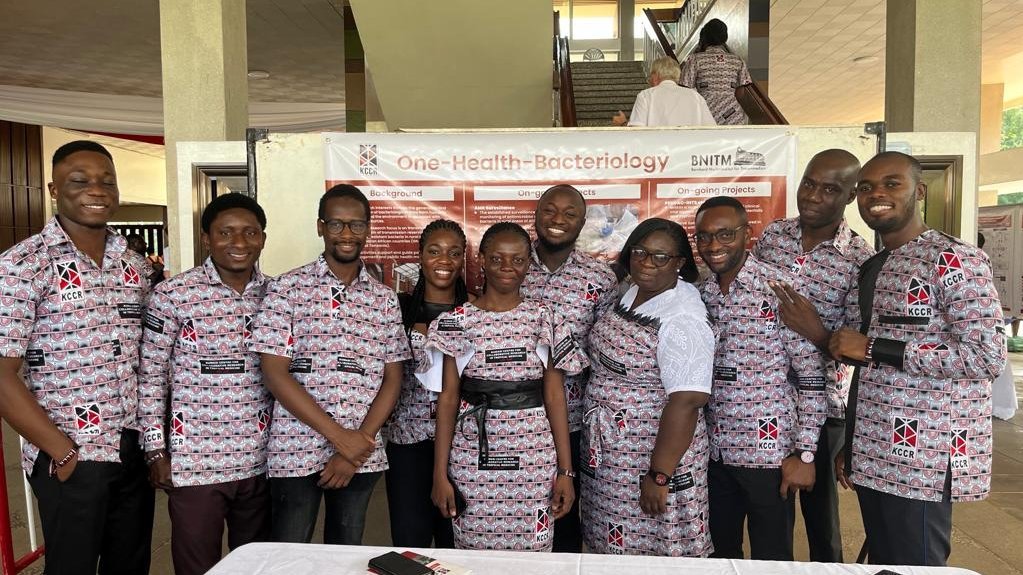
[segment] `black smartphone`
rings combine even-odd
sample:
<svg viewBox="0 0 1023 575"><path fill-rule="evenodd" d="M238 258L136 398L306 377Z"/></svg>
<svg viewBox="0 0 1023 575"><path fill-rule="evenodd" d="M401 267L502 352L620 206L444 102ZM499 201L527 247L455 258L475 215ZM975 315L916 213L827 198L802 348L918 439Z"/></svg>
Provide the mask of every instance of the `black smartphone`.
<svg viewBox="0 0 1023 575"><path fill-rule="evenodd" d="M392 551L373 558L369 560L369 567L381 575L433 575L434 571L422 564L401 554Z"/></svg>

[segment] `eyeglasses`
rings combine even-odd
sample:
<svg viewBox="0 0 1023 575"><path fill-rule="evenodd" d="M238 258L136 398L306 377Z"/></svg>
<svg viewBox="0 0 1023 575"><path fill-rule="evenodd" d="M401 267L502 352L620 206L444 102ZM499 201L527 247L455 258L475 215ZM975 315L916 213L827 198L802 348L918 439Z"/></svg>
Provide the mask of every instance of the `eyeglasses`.
<svg viewBox="0 0 1023 575"><path fill-rule="evenodd" d="M368 229L368 222L361 220L353 220L349 221L337 220L331 220L325 221L321 219L320 220L331 234L341 234L346 226L356 235L363 235Z"/></svg>
<svg viewBox="0 0 1023 575"><path fill-rule="evenodd" d="M744 229L749 224L744 224L730 229L726 228L713 233L703 232L694 234L694 238L697 244L704 245L709 245L714 238L721 244L726 245L735 242L737 231Z"/></svg>
<svg viewBox="0 0 1023 575"><path fill-rule="evenodd" d="M632 247L630 250L631 261L640 262L647 260L648 256L655 267L662 267L668 264L673 259L680 257L681 256L662 253L652 253L640 247Z"/></svg>

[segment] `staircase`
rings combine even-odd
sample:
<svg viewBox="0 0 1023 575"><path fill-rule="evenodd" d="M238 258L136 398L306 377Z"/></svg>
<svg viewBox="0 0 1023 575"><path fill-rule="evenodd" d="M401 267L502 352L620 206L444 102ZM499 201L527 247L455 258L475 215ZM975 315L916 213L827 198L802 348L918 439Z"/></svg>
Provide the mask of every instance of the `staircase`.
<svg viewBox="0 0 1023 575"><path fill-rule="evenodd" d="M574 91L576 114L578 126L611 126L611 118L619 109L629 116L638 93L649 86L643 68L643 61L623 61L619 62L571 62L572 83Z"/></svg>

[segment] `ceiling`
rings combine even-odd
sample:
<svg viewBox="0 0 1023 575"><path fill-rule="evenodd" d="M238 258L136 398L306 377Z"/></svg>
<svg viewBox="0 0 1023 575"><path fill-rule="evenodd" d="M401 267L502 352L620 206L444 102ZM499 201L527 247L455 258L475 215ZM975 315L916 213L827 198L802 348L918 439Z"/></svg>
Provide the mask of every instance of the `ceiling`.
<svg viewBox="0 0 1023 575"><path fill-rule="evenodd" d="M0 0L0 84L86 92L161 97L159 4L156 0ZM273 102L335 103L344 101L344 52L341 10L342 0L247 0L248 68L270 71L270 79L249 81L250 101Z"/></svg>
<svg viewBox="0 0 1023 575"><path fill-rule="evenodd" d="M885 0L772 0L770 15L770 50L769 95L790 122L801 124L858 123L883 119L885 55ZM1023 36L1023 2L1016 0L984 0L982 8L982 83L1005 83L1005 101L1008 106L1023 104ZM854 58L872 56L876 58L862 63L852 63Z"/></svg>
<svg viewBox="0 0 1023 575"><path fill-rule="evenodd" d="M161 95L159 4L156 0L0 0L0 84L100 93L157 97ZM883 118L885 0L772 0L770 32L770 96L792 123L807 124L867 122ZM344 102L342 0L247 0L248 68L270 71L269 80L249 80L249 100L259 102ZM983 83L1005 83L1006 105L1023 105L1023 41L1023 0L983 0ZM876 61L853 65L852 58L875 55Z"/></svg>

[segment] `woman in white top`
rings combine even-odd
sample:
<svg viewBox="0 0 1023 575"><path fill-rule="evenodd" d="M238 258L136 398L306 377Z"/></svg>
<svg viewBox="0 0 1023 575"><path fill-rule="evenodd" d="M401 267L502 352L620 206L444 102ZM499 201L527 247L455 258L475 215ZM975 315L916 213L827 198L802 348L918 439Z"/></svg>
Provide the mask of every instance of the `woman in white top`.
<svg viewBox="0 0 1023 575"><path fill-rule="evenodd" d="M712 550L708 527L708 496L707 492L708 442L702 409L710 397L714 339L698 290L690 283L698 277L692 250L684 229L674 222L654 217L641 223L629 237L619 257L619 264L630 272L633 284L613 311L600 318L590 333L591 376L587 389L581 472L584 540L592 551L600 553L706 557Z"/></svg>

